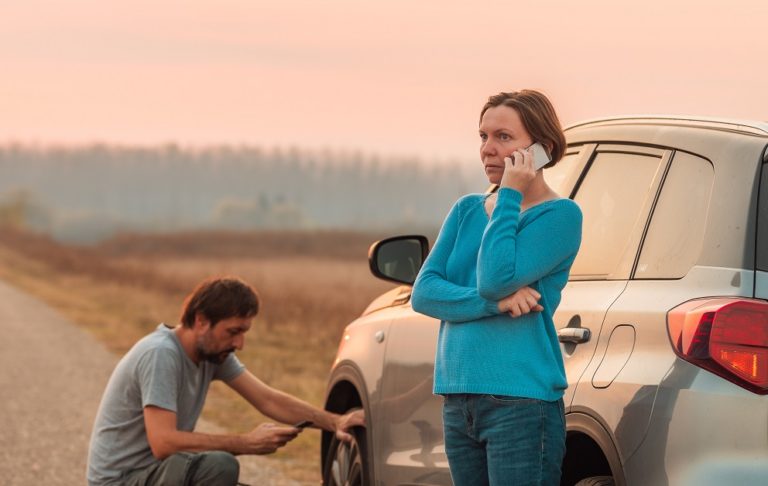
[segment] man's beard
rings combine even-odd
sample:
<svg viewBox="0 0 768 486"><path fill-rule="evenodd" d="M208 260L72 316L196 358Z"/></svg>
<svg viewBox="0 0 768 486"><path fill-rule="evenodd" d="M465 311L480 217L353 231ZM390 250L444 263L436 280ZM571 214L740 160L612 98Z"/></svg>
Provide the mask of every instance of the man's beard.
<svg viewBox="0 0 768 486"><path fill-rule="evenodd" d="M211 352L205 349L205 348L202 344L198 344L197 348L197 352L198 356L201 361L207 361L216 364L221 364L225 361L229 354L235 351L235 348L231 348L227 350L216 352Z"/></svg>

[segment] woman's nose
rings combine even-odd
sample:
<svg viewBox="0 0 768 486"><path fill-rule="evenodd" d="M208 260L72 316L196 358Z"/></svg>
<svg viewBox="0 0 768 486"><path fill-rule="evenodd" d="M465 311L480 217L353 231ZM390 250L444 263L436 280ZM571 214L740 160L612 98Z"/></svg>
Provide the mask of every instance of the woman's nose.
<svg viewBox="0 0 768 486"><path fill-rule="evenodd" d="M494 155L496 150L496 148L492 141L488 140L484 142L483 142L481 146L481 154L486 155Z"/></svg>

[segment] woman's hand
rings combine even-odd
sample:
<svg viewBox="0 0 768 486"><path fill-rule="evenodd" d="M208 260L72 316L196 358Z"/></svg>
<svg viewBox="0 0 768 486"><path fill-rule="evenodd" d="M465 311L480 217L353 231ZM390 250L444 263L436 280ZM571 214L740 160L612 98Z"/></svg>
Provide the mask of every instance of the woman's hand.
<svg viewBox="0 0 768 486"><path fill-rule="evenodd" d="M508 187L524 194L529 185L536 178L536 171L534 166L532 153L527 149L519 149L514 152L508 157L504 157L505 167L500 183L500 187Z"/></svg>
<svg viewBox="0 0 768 486"><path fill-rule="evenodd" d="M539 312L544 309L538 302L541 296L537 291L529 287L523 287L514 293L498 302L498 308L500 312L507 313L514 318L532 312Z"/></svg>

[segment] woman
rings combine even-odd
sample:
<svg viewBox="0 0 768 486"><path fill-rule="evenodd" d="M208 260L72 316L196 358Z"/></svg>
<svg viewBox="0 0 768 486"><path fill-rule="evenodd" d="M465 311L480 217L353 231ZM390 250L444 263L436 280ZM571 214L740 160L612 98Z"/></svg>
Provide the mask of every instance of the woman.
<svg viewBox="0 0 768 486"><path fill-rule="evenodd" d="M544 95L531 89L491 96L479 114L480 154L489 181L499 185L499 192L489 195L472 194L459 199L445 220L439 236L414 285L412 300L414 310L441 319L435 367L434 392L445 396L443 414L446 449L454 485L558 485L565 443L563 393L567 386L562 356L552 318L581 241L581 213L575 202L558 196L546 183L540 170L535 170L529 147L537 141L547 148L553 160L545 167L552 167L561 159L565 149L565 138L552 105Z"/></svg>

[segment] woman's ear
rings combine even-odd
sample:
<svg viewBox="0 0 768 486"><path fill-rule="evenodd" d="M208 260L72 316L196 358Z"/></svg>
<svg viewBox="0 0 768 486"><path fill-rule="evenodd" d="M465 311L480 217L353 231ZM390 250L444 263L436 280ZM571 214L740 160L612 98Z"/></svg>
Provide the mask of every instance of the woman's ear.
<svg viewBox="0 0 768 486"><path fill-rule="evenodd" d="M547 141L542 143L546 150L548 155L549 155L551 159L552 156L552 152L554 147L554 143L550 142L551 141Z"/></svg>

